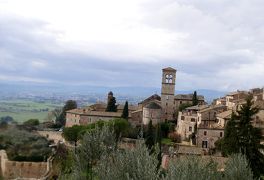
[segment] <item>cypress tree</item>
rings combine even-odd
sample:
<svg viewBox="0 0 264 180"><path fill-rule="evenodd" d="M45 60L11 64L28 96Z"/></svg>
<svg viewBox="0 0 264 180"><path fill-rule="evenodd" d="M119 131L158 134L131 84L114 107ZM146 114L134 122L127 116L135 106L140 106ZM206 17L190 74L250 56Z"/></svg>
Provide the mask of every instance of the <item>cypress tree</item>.
<svg viewBox="0 0 264 180"><path fill-rule="evenodd" d="M235 153L239 153L238 135L235 119L235 114L233 111L231 117L230 121L227 122L224 132L224 135L222 147L221 147L223 155L229 155Z"/></svg>
<svg viewBox="0 0 264 180"><path fill-rule="evenodd" d="M112 97L108 99L108 101L106 111L109 112L117 112L117 108L116 101L115 97Z"/></svg>
<svg viewBox="0 0 264 180"><path fill-rule="evenodd" d="M241 151L241 153L245 155L249 162L251 168L255 177L260 177L260 175L264 175L264 156L260 151L260 150L264 150L264 145L259 144L263 138L261 131L261 129L252 126L252 117L258 113L259 109L258 107L253 107L252 97L251 96L247 98L246 103L241 106L241 109L237 111L238 127L238 139L239 147Z"/></svg>
<svg viewBox="0 0 264 180"><path fill-rule="evenodd" d="M128 101L126 101L122 114L122 116L121 117L125 119L128 119L129 114L128 105Z"/></svg>
<svg viewBox="0 0 264 180"><path fill-rule="evenodd" d="M232 118L227 124L225 130L225 134L222 142L220 143L222 146L221 148L224 155L229 155L240 152L246 157L249 162L251 168L253 172L255 178L257 178L264 174L264 155L259 151L264 149L264 145L259 144L263 138L260 129L252 126L252 117L258 113L259 109L253 106L252 97L247 97L245 105L244 103L236 113L232 113Z"/></svg>
<svg viewBox="0 0 264 180"><path fill-rule="evenodd" d="M199 102L198 101L197 93L198 92L194 91L192 99L192 104L193 106L198 105Z"/></svg>
<svg viewBox="0 0 264 180"><path fill-rule="evenodd" d="M146 138L145 142L147 147L148 147L148 148L150 151L155 144L154 133L154 128L152 124L152 120L151 119L148 125L148 128L146 134Z"/></svg>

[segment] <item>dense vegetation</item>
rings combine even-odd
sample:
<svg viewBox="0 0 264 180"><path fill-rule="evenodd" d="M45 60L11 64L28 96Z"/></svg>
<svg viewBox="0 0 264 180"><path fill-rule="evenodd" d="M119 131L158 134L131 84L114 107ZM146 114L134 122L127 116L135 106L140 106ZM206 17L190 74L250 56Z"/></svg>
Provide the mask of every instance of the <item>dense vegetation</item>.
<svg viewBox="0 0 264 180"><path fill-rule="evenodd" d="M248 97L246 103L241 106L240 109L233 113L230 121L226 125L224 138L216 143L218 149L220 149L225 156L240 152L247 158L250 163L251 168L253 171L255 177L259 177L264 174L264 155L259 151L264 149L264 145L259 144L263 138L260 128L253 127L252 123L253 119L252 119L254 115L258 113L259 109L253 106L252 97Z"/></svg>
<svg viewBox="0 0 264 180"><path fill-rule="evenodd" d="M0 130L0 149L5 149L10 160L21 161L44 161L48 158L51 153L51 149L49 147L49 143L46 138L43 137L29 132L28 131L20 130L14 127L10 128Z"/></svg>
<svg viewBox="0 0 264 180"><path fill-rule="evenodd" d="M76 153L73 152L69 153L66 159L69 163L70 167L66 164L63 169L65 170L59 179L72 179L76 180L93 179L110 180L108 179L123 180L129 179L156 180L161 179L165 180L178 179L180 180L193 179L209 180L214 179L222 179L227 180L232 179L251 180L253 179L253 175L245 157L237 154L230 157L226 165L226 169L223 173L217 170L217 164L212 161L206 161L198 157L190 157L183 159L176 159L177 162L171 161L167 170L163 169L159 166L159 162L158 158L159 148L154 148L154 152L150 153L150 151L142 140L138 140L134 147L122 149L118 148L118 143L116 140L114 131L104 125L102 129L96 128L92 131L85 132L80 144L77 149Z"/></svg>

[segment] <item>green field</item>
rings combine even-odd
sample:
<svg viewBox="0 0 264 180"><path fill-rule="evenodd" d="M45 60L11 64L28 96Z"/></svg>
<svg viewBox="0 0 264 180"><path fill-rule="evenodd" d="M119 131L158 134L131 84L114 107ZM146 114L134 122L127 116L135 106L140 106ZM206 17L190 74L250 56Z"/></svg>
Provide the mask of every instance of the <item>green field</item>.
<svg viewBox="0 0 264 180"><path fill-rule="evenodd" d="M23 100L19 100L14 99L10 100L0 100L0 117L7 116L11 116L16 121L20 123L32 118L35 118L41 120L39 121L43 121L47 120L48 115L50 111L54 110L55 108L62 107L62 104L56 104L49 101L43 101Z"/></svg>

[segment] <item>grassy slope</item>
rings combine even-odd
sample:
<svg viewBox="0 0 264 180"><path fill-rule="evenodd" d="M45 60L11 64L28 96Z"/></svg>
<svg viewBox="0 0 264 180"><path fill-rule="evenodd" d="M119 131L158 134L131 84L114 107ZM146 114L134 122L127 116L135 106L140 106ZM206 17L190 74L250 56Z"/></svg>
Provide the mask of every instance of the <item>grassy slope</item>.
<svg viewBox="0 0 264 180"><path fill-rule="evenodd" d="M22 122L32 118L36 118L40 120L40 121L44 121L46 118L49 112L47 111L40 111L40 110L48 108L49 110L50 111L51 111L57 107L62 106L62 105L57 104L53 104L50 102L35 102L28 100L6 100L4 101L0 101L0 117L7 116L12 116L16 122Z"/></svg>

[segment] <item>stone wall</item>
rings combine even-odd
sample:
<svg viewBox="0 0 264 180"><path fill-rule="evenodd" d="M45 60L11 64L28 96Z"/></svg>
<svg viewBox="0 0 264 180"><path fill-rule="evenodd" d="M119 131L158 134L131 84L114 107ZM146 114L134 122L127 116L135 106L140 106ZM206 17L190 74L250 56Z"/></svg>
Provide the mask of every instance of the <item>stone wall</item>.
<svg viewBox="0 0 264 180"><path fill-rule="evenodd" d="M0 154L1 170L2 174L5 179L25 178L31 178L40 179L40 178L45 176L49 170L49 163L47 162L22 162L12 161L8 160L8 158L6 153L3 149L2 151L1 149Z"/></svg>
<svg viewBox="0 0 264 180"><path fill-rule="evenodd" d="M62 132L58 131L37 131L38 134L48 139L49 140L53 140L55 144L56 144L60 142L65 142L64 138L62 136Z"/></svg>
<svg viewBox="0 0 264 180"><path fill-rule="evenodd" d="M197 139L197 146L206 149L215 148L215 142L219 139L224 137L224 129L205 128L198 128Z"/></svg>

